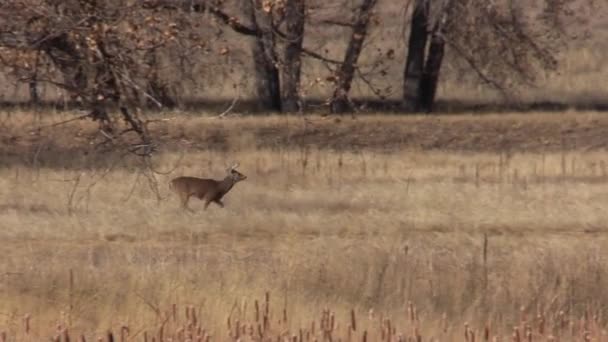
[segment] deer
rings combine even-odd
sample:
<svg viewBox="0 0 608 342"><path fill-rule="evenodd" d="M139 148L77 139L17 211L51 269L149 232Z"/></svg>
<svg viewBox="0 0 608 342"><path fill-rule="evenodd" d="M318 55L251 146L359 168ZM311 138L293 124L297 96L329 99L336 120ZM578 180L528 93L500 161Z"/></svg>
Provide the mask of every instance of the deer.
<svg viewBox="0 0 608 342"><path fill-rule="evenodd" d="M205 201L204 208L205 211L212 201L222 208L225 208L222 199L233 187L237 183L248 178L236 170L239 164L239 162L228 168L226 177L220 181L212 179L198 178L197 177L183 176L172 179L169 184L171 189L180 197L182 209L192 211L188 206L189 198L193 196Z"/></svg>

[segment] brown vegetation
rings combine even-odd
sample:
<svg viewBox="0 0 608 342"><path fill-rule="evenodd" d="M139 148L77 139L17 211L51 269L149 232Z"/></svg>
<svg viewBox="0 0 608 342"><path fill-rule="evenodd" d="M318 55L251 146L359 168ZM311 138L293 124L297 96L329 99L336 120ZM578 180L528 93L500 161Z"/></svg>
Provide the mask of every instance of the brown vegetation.
<svg viewBox="0 0 608 342"><path fill-rule="evenodd" d="M601 151L607 147L608 119L600 111L554 113L531 112L527 114L508 113L482 116L420 116L404 117L381 115L339 120L311 115L305 119L294 117L254 117L217 119L203 116L199 117L178 112L165 113L161 116L150 115L149 131L161 151L205 150L230 152L243 149L298 150L312 152L319 150L360 152L369 151L388 153L406 150L508 153L513 152L529 152L544 153L564 151ZM85 158L93 164L106 155L105 137L98 132L95 124L75 121L52 127L72 118L69 114L47 116L43 115L35 116L22 111L0 114L4 127L0 132L0 153L4 164L30 164L34 155L41 164L65 167L73 163L74 157Z"/></svg>
<svg viewBox="0 0 608 342"><path fill-rule="evenodd" d="M18 7L30 0L0 3L1 103L35 101L35 106L0 112L0 342L53 340L58 341L328 341L553 341L606 340L608 297L607 225L608 183L606 96L605 23L597 19L602 3L545 1L557 10L544 13L544 19L583 32L592 27L594 44L568 36L571 49L558 54L546 47L566 36L538 38L535 26L522 31L512 24L531 19L519 7L479 6L480 1L468 0L424 18L428 41L442 54L416 55L407 91L404 87L409 7L390 2L357 2L249 1L242 7L233 1L192 1L188 7L174 0L128 2L143 7L123 16L112 7L121 1L39 1L40 7ZM237 159L248 178L226 200L224 209L193 200L193 214L182 210L168 183L177 176L222 177L226 165ZM435 83L440 62L438 115L403 117L375 111L379 108L400 108L398 101L427 101L434 93L419 91L421 82ZM326 100L340 82L351 98L341 97L357 114L355 118L326 116ZM65 83L80 82L77 90L96 108L91 112L60 111L69 107ZM501 89L517 83L518 95L502 102L495 92L470 81L476 77ZM312 108L316 115L247 115L272 106L289 112ZM40 34L54 38L43 44L5 45ZM145 110L158 101L182 110ZM469 21L438 20L450 10ZM556 58L560 73L528 73L552 67ZM341 69L354 74L352 80L336 78ZM345 57L349 36L357 54ZM575 6L574 16L564 15L563 4ZM56 101L52 111L41 110L43 101ZM492 2L534 6L525 1ZM77 64L84 63L87 78L79 73ZM123 108L103 107L106 99ZM431 51L426 40L418 52Z"/></svg>
<svg viewBox="0 0 608 342"><path fill-rule="evenodd" d="M335 315L332 337L348 339L351 311L355 311L357 331L350 334L355 339L377 340L389 323L397 335L454 340L475 334L477 341L488 326L490 336L531 338L542 340L604 336L608 270L606 266L607 174L604 150L584 151L576 145L543 153L498 151L494 148L472 151L414 149L389 151L291 148L265 148L257 143L261 138L242 129L251 125L257 133L276 125L293 128L305 125L300 119L269 118L215 119L183 117L169 121L166 127L177 130L171 138L182 150L165 149L145 166L137 157L90 151L82 154L88 132L95 131L87 122L73 123L83 134L70 149L46 150L46 141L60 140L61 125L30 136L28 122L18 115L3 121L5 132L37 139L18 157L7 158L0 172L0 252L4 257L0 267L0 331L6 331L8 340L26 340L22 317L30 315L30 340L46 339L67 328L72 340L84 333L87 340L106 336L109 328L118 341L122 325L135 341L159 336L161 325L166 338L200 328L213 335L212 340L233 340L237 324L248 334L250 322L258 335L254 301L269 290L274 303L267 333L273 337L312 334L311 322L316 320L315 337L322 339L320 318ZM537 133L520 136L531 146L543 127L563 133L560 125L578 126L573 132L586 132L585 120L604 122L598 114L574 116L568 114L471 118L454 117L401 119L390 117L317 121L336 128L345 125L406 127L429 124L447 131L461 124L497 125L510 121L509 127L538 127ZM184 214L168 187L169 180L180 175L219 177L227 162L238 159L248 178L222 209L213 206L203 212L201 202L192 203L195 214ZM202 123L211 129L222 130L225 148L215 150L180 142L208 132L200 129ZM195 306L198 323L189 327L184 308ZM407 311L411 300L417 319L411 323ZM177 304L178 319L172 319L172 305ZM228 335L227 320L230 316L232 337ZM149 174L150 168L167 174Z"/></svg>

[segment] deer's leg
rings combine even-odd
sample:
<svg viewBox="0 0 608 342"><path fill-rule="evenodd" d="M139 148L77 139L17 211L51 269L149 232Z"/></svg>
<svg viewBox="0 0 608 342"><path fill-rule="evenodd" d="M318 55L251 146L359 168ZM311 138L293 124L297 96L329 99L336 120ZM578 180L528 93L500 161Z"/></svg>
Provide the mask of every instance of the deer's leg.
<svg viewBox="0 0 608 342"><path fill-rule="evenodd" d="M205 194L204 199L205 203L204 207L205 211L211 202L216 202L217 198L218 200L217 192L207 192L209 193Z"/></svg>
<svg viewBox="0 0 608 342"><path fill-rule="evenodd" d="M214 202L220 206L222 208L224 208L224 204L223 203L220 199L216 199L212 202Z"/></svg>
<svg viewBox="0 0 608 342"><path fill-rule="evenodd" d="M188 204L190 196L186 194L182 194L184 195L181 195L181 199L182 209L187 210L191 212L193 212L193 210L188 207Z"/></svg>

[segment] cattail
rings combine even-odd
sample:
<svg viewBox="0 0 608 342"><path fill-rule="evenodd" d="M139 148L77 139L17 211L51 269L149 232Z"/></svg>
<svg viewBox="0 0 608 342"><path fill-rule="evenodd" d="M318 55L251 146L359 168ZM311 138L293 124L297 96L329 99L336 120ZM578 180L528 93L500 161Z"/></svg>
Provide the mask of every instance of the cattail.
<svg viewBox="0 0 608 342"><path fill-rule="evenodd" d="M237 340L240 336L240 332L241 334L240 327L240 321L238 320L236 320L235 325L235 336L234 336Z"/></svg>
<svg viewBox="0 0 608 342"><path fill-rule="evenodd" d="M107 336L107 341L110 342L114 342L114 337L112 331L108 331ZM161 340L162 342L162 339Z"/></svg>
<svg viewBox="0 0 608 342"><path fill-rule="evenodd" d="M414 321L413 314L413 305L411 301L408 301L408 309L407 309L410 322L412 322Z"/></svg>
<svg viewBox="0 0 608 342"><path fill-rule="evenodd" d="M197 325L198 320L197 319L197 315L194 306L192 306L191 309L191 321L193 325Z"/></svg>
<svg viewBox="0 0 608 342"><path fill-rule="evenodd" d="M521 342L521 338L519 330L516 326L514 329L513 337L513 341L516 342Z"/></svg>
<svg viewBox="0 0 608 342"><path fill-rule="evenodd" d="M560 329L565 329L566 325L565 319L564 315L565 316L563 311L560 311L559 314L559 319Z"/></svg>
<svg viewBox="0 0 608 342"><path fill-rule="evenodd" d="M356 318L354 309L351 309L351 329L354 331L356 331L356 326L357 328L356 322Z"/></svg>
<svg viewBox="0 0 608 342"><path fill-rule="evenodd" d="M124 325L121 328L121 342L126 342L129 333L129 329L128 326Z"/></svg>
<svg viewBox="0 0 608 342"><path fill-rule="evenodd" d="M177 322L177 305L178 304L174 303L172 305L172 317L174 322Z"/></svg>
<svg viewBox="0 0 608 342"><path fill-rule="evenodd" d="M69 342L71 341L68 329L66 327L63 331L63 336L64 342Z"/></svg>
<svg viewBox="0 0 608 342"><path fill-rule="evenodd" d="M367 342L367 330L364 330L363 333L362 341L365 342Z"/></svg>
<svg viewBox="0 0 608 342"><path fill-rule="evenodd" d="M269 315L269 306L270 296L269 292L266 292L265 295L265 311L264 313L266 317L267 319Z"/></svg>
<svg viewBox="0 0 608 342"><path fill-rule="evenodd" d="M259 322L259 305L258 300L256 300L254 301L255 313L255 322Z"/></svg>

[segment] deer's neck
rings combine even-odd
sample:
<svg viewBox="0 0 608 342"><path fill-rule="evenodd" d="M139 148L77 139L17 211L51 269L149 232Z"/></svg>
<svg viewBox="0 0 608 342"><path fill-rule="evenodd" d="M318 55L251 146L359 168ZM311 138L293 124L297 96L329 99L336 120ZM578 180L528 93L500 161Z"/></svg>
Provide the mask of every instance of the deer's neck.
<svg viewBox="0 0 608 342"><path fill-rule="evenodd" d="M228 176L222 180L219 184L219 189L222 194L226 194L227 192L231 190L235 183L232 177Z"/></svg>

